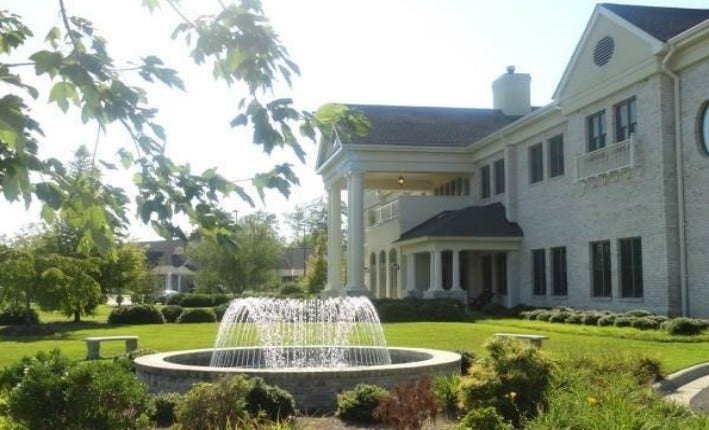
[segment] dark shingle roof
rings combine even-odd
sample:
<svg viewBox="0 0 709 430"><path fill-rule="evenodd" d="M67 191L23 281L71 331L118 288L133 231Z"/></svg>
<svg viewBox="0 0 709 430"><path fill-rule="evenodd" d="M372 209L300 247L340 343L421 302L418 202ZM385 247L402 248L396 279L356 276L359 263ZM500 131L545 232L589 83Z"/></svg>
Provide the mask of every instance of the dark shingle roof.
<svg viewBox="0 0 709 430"><path fill-rule="evenodd" d="M425 236L457 236L480 237L523 237L523 232L517 223L507 221L505 207L499 202L484 206L471 206L458 210L444 211L427 220L402 234L398 241L402 241Z"/></svg>
<svg viewBox="0 0 709 430"><path fill-rule="evenodd" d="M664 42L676 35L708 19L709 19L709 9L691 9L667 7L657 7L626 5L603 3L603 7L613 12L657 39Z"/></svg>
<svg viewBox="0 0 709 430"><path fill-rule="evenodd" d="M518 119L518 116L508 116L496 109L482 109L439 107L393 106L381 105L356 105L348 104L347 106L364 114L370 121L371 127L367 136L362 137L354 135L348 139L344 139L347 143L364 144L402 145L421 146L464 146L486 136Z"/></svg>
<svg viewBox="0 0 709 430"><path fill-rule="evenodd" d="M283 270L298 269L302 269L304 268L308 258L314 253L314 247L293 247L291 248L284 248L279 265L279 269Z"/></svg>

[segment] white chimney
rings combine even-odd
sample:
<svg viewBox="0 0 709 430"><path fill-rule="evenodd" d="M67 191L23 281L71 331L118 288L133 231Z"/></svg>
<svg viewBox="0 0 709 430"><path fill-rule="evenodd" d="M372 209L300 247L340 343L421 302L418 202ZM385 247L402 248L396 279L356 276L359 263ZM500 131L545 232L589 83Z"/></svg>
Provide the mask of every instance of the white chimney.
<svg viewBox="0 0 709 430"><path fill-rule="evenodd" d="M525 115L531 111L530 96L530 87L531 77L529 74L515 73L515 66L507 66L507 72L495 80L492 85L493 95L493 107L502 111L505 115L516 116Z"/></svg>

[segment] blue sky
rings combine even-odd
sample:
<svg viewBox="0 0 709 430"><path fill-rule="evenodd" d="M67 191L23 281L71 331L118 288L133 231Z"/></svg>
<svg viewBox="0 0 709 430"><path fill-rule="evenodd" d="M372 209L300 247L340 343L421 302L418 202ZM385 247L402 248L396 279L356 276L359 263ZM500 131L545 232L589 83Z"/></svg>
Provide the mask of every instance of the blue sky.
<svg viewBox="0 0 709 430"><path fill-rule="evenodd" d="M585 0L296 0L262 0L267 14L302 72L291 89L278 88L278 95L293 97L299 108L314 109L326 102L404 105L487 107L492 106L491 82L510 65L532 76L531 103L542 106L550 102L554 90L596 4ZM316 147L308 141L303 144L309 155L307 164L300 164L288 151L269 158L249 143L248 130L231 129L227 124L235 114L240 89L213 82L209 67L198 68L190 63L183 44L168 38L178 19L166 4L153 15L141 6L141 0L64 0L70 13L90 19L109 42L109 48L119 64L155 53L180 72L187 85L187 93L148 87L151 104L160 109L160 120L168 130L168 151L177 161L188 162L198 171L215 166L230 179L248 178L277 162L293 161L302 183L289 200L272 193L259 208L275 213L287 212L295 204L323 195L323 187L313 168ZM79 144L93 144L96 128L81 126L76 110L64 115L54 106L47 106L46 94L33 105L33 115L41 121L48 137L41 143L45 154L68 159ZM21 15L37 36L28 49L14 56L14 60L23 59L39 47L49 27L59 24L57 0L3 0L1 6ZM14 234L26 223L38 219L36 207L25 213L24 205L4 203L0 201L0 234ZM126 135L117 127L100 139L100 155L110 159L119 145L126 143ZM219 11L218 0L185 0L181 2L190 16ZM621 3L702 8L709 7L706 0L638 0ZM147 239L155 236L150 229L136 222L131 231L136 238ZM224 205L243 214L253 210L235 199ZM113 181L130 187L127 175L112 175ZM35 82L42 89L47 84Z"/></svg>

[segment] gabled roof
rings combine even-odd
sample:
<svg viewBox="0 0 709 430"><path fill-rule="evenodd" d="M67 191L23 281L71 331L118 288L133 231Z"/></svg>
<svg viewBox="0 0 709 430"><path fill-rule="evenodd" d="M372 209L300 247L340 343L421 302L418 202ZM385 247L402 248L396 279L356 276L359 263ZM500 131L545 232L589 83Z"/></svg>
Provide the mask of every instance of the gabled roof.
<svg viewBox="0 0 709 430"><path fill-rule="evenodd" d="M674 36L708 19L709 19L709 9L693 9L666 7L657 7L613 4L609 3L602 3L601 6L607 9L659 40L665 42Z"/></svg>
<svg viewBox="0 0 709 430"><path fill-rule="evenodd" d="M279 263L279 269L284 270L299 269L303 269L305 266L308 258L315 252L313 247L308 246L306 247L291 247L283 249L283 254Z"/></svg>
<svg viewBox="0 0 709 430"><path fill-rule="evenodd" d="M507 221L505 208L500 202L485 206L472 206L457 210L444 211L427 220L415 227L403 233L396 242L427 236L451 236L474 237L523 237L523 231L517 223Z"/></svg>
<svg viewBox="0 0 709 430"><path fill-rule="evenodd" d="M439 107L393 106L381 105L346 105L350 108L361 112L372 123L368 134L363 137L354 135L346 139L342 136L343 143L362 144L396 145L419 146L464 146L486 136L516 120L520 116L508 116L495 109L483 109Z"/></svg>

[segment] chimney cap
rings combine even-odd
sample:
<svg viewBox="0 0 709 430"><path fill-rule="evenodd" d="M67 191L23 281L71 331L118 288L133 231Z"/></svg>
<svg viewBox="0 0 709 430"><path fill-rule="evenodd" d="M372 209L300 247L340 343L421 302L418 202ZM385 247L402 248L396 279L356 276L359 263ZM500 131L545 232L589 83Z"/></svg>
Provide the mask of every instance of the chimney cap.
<svg viewBox="0 0 709 430"><path fill-rule="evenodd" d="M506 67L506 70L508 74L513 74L515 72L516 68L514 65L510 65Z"/></svg>

